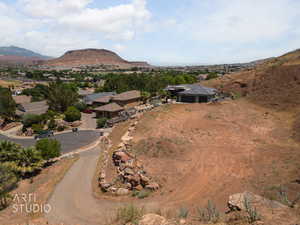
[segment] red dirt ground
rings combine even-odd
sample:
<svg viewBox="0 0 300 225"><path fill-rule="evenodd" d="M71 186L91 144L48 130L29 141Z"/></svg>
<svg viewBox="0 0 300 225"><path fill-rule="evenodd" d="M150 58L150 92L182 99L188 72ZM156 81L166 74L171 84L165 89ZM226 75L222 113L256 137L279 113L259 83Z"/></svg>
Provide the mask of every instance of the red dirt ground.
<svg viewBox="0 0 300 225"><path fill-rule="evenodd" d="M150 175L157 179L162 186L161 191L153 196L163 207L196 206L202 206L212 199L220 209L225 210L229 195L247 190L264 195L273 188L283 184L289 184L300 176L300 168L299 161L300 157L299 144L291 138L292 130L291 124L282 119L285 115L253 104L245 99L208 105L204 104L193 104L171 105L165 106L157 112L147 113L140 122L134 136L134 149L143 162ZM294 190L300 190L300 185L292 185Z"/></svg>

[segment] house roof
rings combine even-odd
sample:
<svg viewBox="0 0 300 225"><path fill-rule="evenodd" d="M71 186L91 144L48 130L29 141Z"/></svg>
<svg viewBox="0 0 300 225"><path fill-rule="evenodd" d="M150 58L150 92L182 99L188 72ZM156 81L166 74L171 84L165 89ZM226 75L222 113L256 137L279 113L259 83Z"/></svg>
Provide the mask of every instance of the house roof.
<svg viewBox="0 0 300 225"><path fill-rule="evenodd" d="M32 102L31 101L31 96L21 95L16 95L18 96L13 96L13 98L17 104L28 103Z"/></svg>
<svg viewBox="0 0 300 225"><path fill-rule="evenodd" d="M79 89L78 94L82 96L84 96L91 95L94 91L94 89Z"/></svg>
<svg viewBox="0 0 300 225"><path fill-rule="evenodd" d="M116 103L112 103L105 105L94 109L94 111L110 112L118 112L123 110L123 107L122 107Z"/></svg>
<svg viewBox="0 0 300 225"><path fill-rule="evenodd" d="M126 101L128 100L137 99L141 97L141 95L140 91L134 90L130 91L124 92L123 93L113 96L113 100L120 101Z"/></svg>
<svg viewBox="0 0 300 225"><path fill-rule="evenodd" d="M94 100L93 102L100 103L109 103L112 97L113 96L103 96L105 97L101 97Z"/></svg>
<svg viewBox="0 0 300 225"><path fill-rule="evenodd" d="M185 84L181 85L171 85L166 88L166 90L171 91L178 91L178 95L212 95L216 94L217 90L213 88L205 87L200 85L194 84Z"/></svg>
<svg viewBox="0 0 300 225"><path fill-rule="evenodd" d="M39 101L41 102L24 103L19 106L16 112L17 116L18 115L35 114L40 115L47 112L48 108L49 108L46 101Z"/></svg>
<svg viewBox="0 0 300 225"><path fill-rule="evenodd" d="M108 96L112 96L116 94L116 92L99 92L101 93L96 93L88 95L84 98L84 102L88 104L93 102L93 101L102 97Z"/></svg>

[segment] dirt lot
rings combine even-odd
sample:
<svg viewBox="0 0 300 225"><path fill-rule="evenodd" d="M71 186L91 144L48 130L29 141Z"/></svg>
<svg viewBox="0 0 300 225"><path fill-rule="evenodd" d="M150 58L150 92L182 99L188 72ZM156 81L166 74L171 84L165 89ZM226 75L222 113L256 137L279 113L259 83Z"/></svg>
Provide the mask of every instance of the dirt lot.
<svg viewBox="0 0 300 225"><path fill-rule="evenodd" d="M209 200L213 200L221 210L225 210L229 195L247 190L269 197L276 198L276 194L271 191L280 185L285 185L289 187L289 195L294 196L300 189L300 185L291 182L299 178L300 170L299 161L300 157L299 144L292 137L293 130L292 125L292 115L282 112L277 112L255 105L244 99L208 105L200 104L166 105L156 112L147 113L138 124L134 137L134 150L145 165L146 169L162 186L161 191L152 195L151 199L159 201L161 206L173 208L183 206L191 207L202 206Z"/></svg>
<svg viewBox="0 0 300 225"><path fill-rule="evenodd" d="M44 208L49 198L57 183L63 178L65 174L73 164L79 157L64 159L45 169L41 173L35 177L31 179L27 179L19 182L18 188L11 193L13 198L10 206L4 210L0 211L0 224L11 225L19 224L17 225L32 223L37 225L40 224L46 224L40 209L37 213L30 212L33 211L30 205L37 204L41 205L39 209ZM21 204L28 204L27 213L25 207L21 208Z"/></svg>

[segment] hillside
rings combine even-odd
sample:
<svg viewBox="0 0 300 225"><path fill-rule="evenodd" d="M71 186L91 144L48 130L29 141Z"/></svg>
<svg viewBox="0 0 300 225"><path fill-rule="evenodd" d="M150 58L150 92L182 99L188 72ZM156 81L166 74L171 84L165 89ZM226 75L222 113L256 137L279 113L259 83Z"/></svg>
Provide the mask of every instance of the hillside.
<svg viewBox="0 0 300 225"><path fill-rule="evenodd" d="M113 52L105 49L84 49L80 50L74 50L66 52L63 56L55 59L49 60L42 64L46 66L63 67L75 67L86 66L105 65L122 67L133 67L137 66L142 67L147 67L150 65L145 62L130 62L123 59L120 56Z"/></svg>
<svg viewBox="0 0 300 225"><path fill-rule="evenodd" d="M44 59L48 59L52 57L45 56L27 49L14 46L10 46L8 47L0 47L0 55L9 56L15 56L28 57Z"/></svg>
<svg viewBox="0 0 300 225"><path fill-rule="evenodd" d="M11 46L7 47L0 47L0 65L7 65L11 66L18 65L28 65L37 64L39 61L43 60L50 59L50 57L41 55L41 54L32 51L27 49L21 48L14 46Z"/></svg>
<svg viewBox="0 0 300 225"><path fill-rule="evenodd" d="M295 107L300 105L300 50L296 50L279 57L270 60L257 67L253 70L234 74L226 75L221 78L203 82L206 85L215 87L225 92L230 92L238 95L247 96L248 99L257 104L267 107L286 111L298 109Z"/></svg>

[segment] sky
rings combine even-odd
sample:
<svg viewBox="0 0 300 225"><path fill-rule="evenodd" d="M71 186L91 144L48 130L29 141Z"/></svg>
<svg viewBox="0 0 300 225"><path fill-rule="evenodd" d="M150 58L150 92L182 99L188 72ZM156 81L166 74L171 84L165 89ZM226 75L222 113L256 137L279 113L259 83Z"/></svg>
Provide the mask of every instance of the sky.
<svg viewBox="0 0 300 225"><path fill-rule="evenodd" d="M281 55L287 52L300 48L300 28L299 24L300 12L300 0L144 0L0 0L0 46L8 46L12 45L29 49L45 55L56 57L60 56L69 50L89 48L102 48L114 51L127 60L140 61L147 61L153 65L191 65L244 62Z"/></svg>

